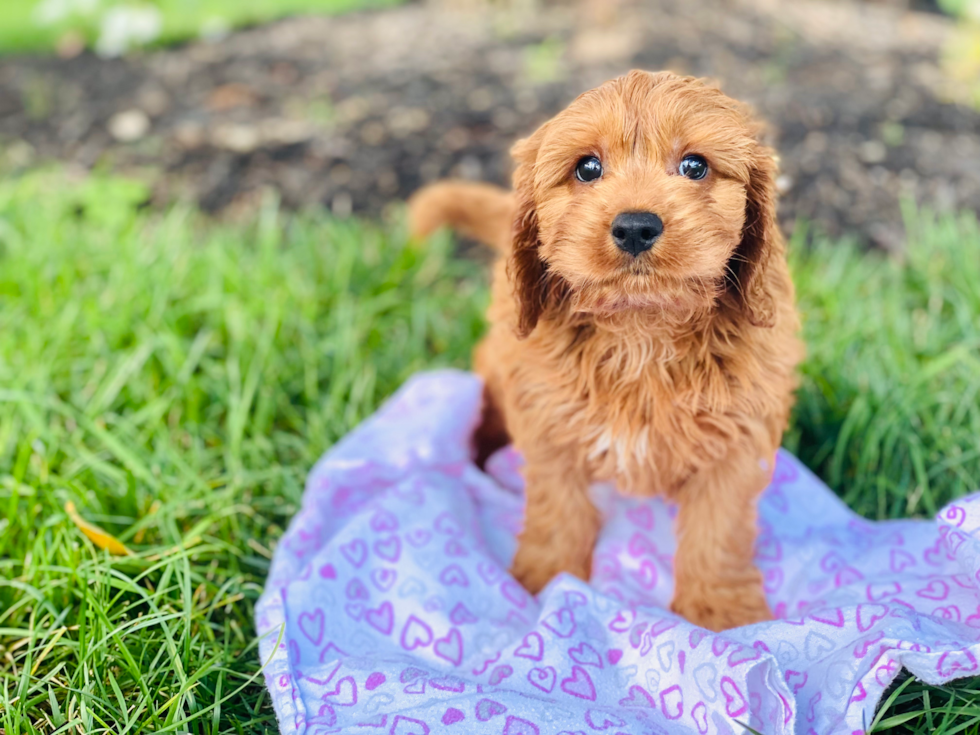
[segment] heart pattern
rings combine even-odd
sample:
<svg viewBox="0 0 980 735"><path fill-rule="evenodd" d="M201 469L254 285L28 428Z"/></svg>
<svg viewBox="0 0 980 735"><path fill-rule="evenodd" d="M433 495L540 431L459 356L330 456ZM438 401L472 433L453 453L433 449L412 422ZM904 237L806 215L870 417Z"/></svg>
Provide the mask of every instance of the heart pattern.
<svg viewBox="0 0 980 735"><path fill-rule="evenodd" d="M324 614L322 610L318 608L313 613L305 612L301 612L299 616L298 623L299 629L307 639L315 645L319 645L323 637L324 625Z"/></svg>
<svg viewBox="0 0 980 735"><path fill-rule="evenodd" d="M458 629L452 628L446 636L435 641L434 650L435 654L456 666L461 664L463 657L463 645L462 638Z"/></svg>
<svg viewBox="0 0 980 735"><path fill-rule="evenodd" d="M656 705L651 695L640 685L634 685L629 688L627 697L619 700L619 705L623 707L640 707L653 709Z"/></svg>
<svg viewBox="0 0 980 735"><path fill-rule="evenodd" d="M542 625L560 638L568 638L576 631L576 623L574 615L571 609L564 607L550 614L542 621Z"/></svg>
<svg viewBox="0 0 980 735"><path fill-rule="evenodd" d="M399 560L401 553L401 538L395 534L384 539L379 540L374 543L373 549L377 556L391 563L395 563Z"/></svg>
<svg viewBox="0 0 980 735"><path fill-rule="evenodd" d="M509 665L506 664L495 667L490 674L489 682L491 686L497 686L504 680L513 675L513 668Z"/></svg>
<svg viewBox="0 0 980 735"><path fill-rule="evenodd" d="M433 636L432 631L429 625L412 614L405 625L401 635L401 644L404 649L410 651L420 647L427 647L432 641Z"/></svg>
<svg viewBox="0 0 980 735"><path fill-rule="evenodd" d="M388 592L397 580L397 570L386 568L379 568L372 571L370 577L376 588L381 592Z"/></svg>
<svg viewBox="0 0 980 735"><path fill-rule="evenodd" d="M569 657L575 662L584 666L591 666L597 668L603 668L603 660L599 653L588 643L583 642L576 646L568 649Z"/></svg>
<svg viewBox="0 0 980 735"><path fill-rule="evenodd" d="M587 672L581 666L572 666L572 675L561 681L561 690L577 698L591 701L595 701L596 697L596 692L594 684Z"/></svg>
<svg viewBox="0 0 980 735"><path fill-rule="evenodd" d="M592 730L601 731L624 726L625 722L622 718L611 712L599 710L587 709L585 716L585 721Z"/></svg>
<svg viewBox="0 0 980 735"><path fill-rule="evenodd" d="M889 610L888 606L881 604L862 603L857 606L856 615L856 623L858 631L863 633L871 629L877 621L881 620L888 614Z"/></svg>
<svg viewBox="0 0 980 735"><path fill-rule="evenodd" d="M803 466L785 451L777 454L772 483L760 499L756 561L775 620L717 634L692 625L669 612L673 573L675 508L658 499L621 497L607 484L592 488L605 521L595 550L590 584L562 574L533 597L507 572L522 519L521 457L509 447L492 456L483 472L470 462L469 433L479 414L483 388L473 376L452 371L417 377L319 463L309 478L302 508L276 549L266 588L256 608L260 656L268 667L267 685L284 734L295 728L317 735L340 731L403 735L482 731L513 735L666 732L688 735L751 728L768 733L859 731L902 666L933 682L980 674L980 496L961 498L933 520L878 524L855 517Z"/></svg>
<svg viewBox="0 0 980 735"><path fill-rule="evenodd" d="M340 679L333 690L323 694L323 698L333 706L351 707L357 704L358 699L358 695L356 682L353 677L348 676Z"/></svg>
<svg viewBox="0 0 980 735"><path fill-rule="evenodd" d="M477 703L475 713L478 721L485 722L508 711L506 706L496 701L488 699L482 699Z"/></svg>
<svg viewBox="0 0 980 735"><path fill-rule="evenodd" d="M921 589L916 592L916 595L926 599L938 601L945 600L949 594L949 585L944 581L940 579L934 579Z"/></svg>
<svg viewBox="0 0 980 735"><path fill-rule="evenodd" d="M469 580L466 574L460 566L455 563L444 568L439 577L439 581L447 587L455 585L465 587L469 587Z"/></svg>
<svg viewBox="0 0 980 735"><path fill-rule="evenodd" d="M389 602L385 601L376 609L366 611L365 616L366 622L374 629L386 635L391 634L394 623L393 605Z"/></svg>
<svg viewBox="0 0 980 735"><path fill-rule="evenodd" d="M478 622L478 618L471 612L467 608L464 603L457 603L450 614L450 620L453 624L458 625L472 624Z"/></svg>
<svg viewBox="0 0 980 735"><path fill-rule="evenodd" d="M544 653L544 646L543 639L540 633L533 631L524 636L522 643L514 652L515 656L529 659L533 661L541 661Z"/></svg>
<svg viewBox="0 0 980 735"><path fill-rule="evenodd" d="M557 679L557 675L555 669L549 665L544 667L535 667L528 672L527 679L534 687L550 694L554 689Z"/></svg>
<svg viewBox="0 0 980 735"><path fill-rule="evenodd" d="M446 711L441 718L441 722L445 725L452 725L464 720L465 716L464 712L451 706Z"/></svg>

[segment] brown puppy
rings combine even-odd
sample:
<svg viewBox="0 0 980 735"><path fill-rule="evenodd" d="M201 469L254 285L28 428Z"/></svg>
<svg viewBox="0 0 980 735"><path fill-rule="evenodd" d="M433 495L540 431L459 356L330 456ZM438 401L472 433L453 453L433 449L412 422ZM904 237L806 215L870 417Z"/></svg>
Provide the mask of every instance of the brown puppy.
<svg viewBox="0 0 980 735"><path fill-rule="evenodd" d="M600 519L587 494L590 481L612 479L624 494L664 496L679 504L673 611L716 631L771 618L758 571L753 563L757 497L768 483L792 402L796 366L802 355L793 289L776 220L773 152L759 142L760 129L743 106L697 79L633 71L580 96L566 109L515 146L514 195L490 186L447 182L424 189L411 202L412 231L421 236L445 222L498 248L503 255L495 268L489 333L476 350L475 364L486 385L485 421L478 450L483 456L510 437L526 459L527 512L512 572L531 592L537 592L556 574L566 570L587 580Z"/></svg>

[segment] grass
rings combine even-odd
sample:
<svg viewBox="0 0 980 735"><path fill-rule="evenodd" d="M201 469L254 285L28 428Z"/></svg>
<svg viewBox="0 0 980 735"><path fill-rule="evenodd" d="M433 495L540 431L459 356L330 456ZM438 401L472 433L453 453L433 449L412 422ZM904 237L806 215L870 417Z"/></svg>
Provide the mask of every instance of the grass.
<svg viewBox="0 0 980 735"><path fill-rule="evenodd" d="M974 215L939 218L909 212L907 216L910 244L905 260L860 256L852 244L822 241L810 250L798 242L792 244L794 275L804 319L808 354L793 427L785 443L824 478L856 512L875 519L932 515L953 498L980 489L980 228Z"/></svg>
<svg viewBox="0 0 980 735"><path fill-rule="evenodd" d="M371 7L383 7L397 4L401 0L4 0L0 5L0 53L48 52L54 49L58 41L67 34L76 34L90 46L94 45L109 11L114 8L155 8L160 22L159 32L154 43L172 43L207 34L265 22L290 15L312 13L339 13Z"/></svg>
<svg viewBox="0 0 980 735"><path fill-rule="evenodd" d="M447 239L416 252L395 233L309 217L281 220L272 202L248 226L210 226L186 209L155 217L137 212L141 187L98 179L78 188L59 186L55 176L35 176L21 182L0 184L0 582L0 729L7 735L26 733L276 732L274 717L257 673L252 610L264 579L274 542L298 506L305 474L322 451L367 415L412 372L433 364L465 365L470 347L480 330L483 293L475 264L449 260ZM62 511L67 501L136 550L135 556L110 558L81 536Z"/></svg>
<svg viewBox="0 0 980 735"><path fill-rule="evenodd" d="M212 223L183 208L156 214L139 209L146 193L139 184L97 177L70 183L56 172L0 182L0 676L0 729L4 734L76 732L274 733L277 726L257 672L252 612L276 540L299 502L304 476L320 453L368 414L410 374L427 366L468 364L468 352L480 332L486 294L482 267L452 257L448 239L411 249L396 225L380 227L311 215L282 216L271 200L246 224ZM790 445L867 516L882 517L930 513L949 498L980 486L977 350L980 332L980 231L974 218L912 219L910 255L905 264L863 255L848 243L824 243L794 259L811 350ZM976 732L980 708L980 679L936 689L908 679L878 720L916 732ZM114 557L96 549L70 521L63 507L69 502L132 548L134 555Z"/></svg>

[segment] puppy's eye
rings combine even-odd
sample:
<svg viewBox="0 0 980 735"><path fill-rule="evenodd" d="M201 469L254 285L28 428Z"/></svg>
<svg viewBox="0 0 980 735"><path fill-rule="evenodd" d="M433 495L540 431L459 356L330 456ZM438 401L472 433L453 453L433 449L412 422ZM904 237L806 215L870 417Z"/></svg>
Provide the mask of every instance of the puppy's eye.
<svg viewBox="0 0 980 735"><path fill-rule="evenodd" d="M705 159L698 155L691 154L684 157L680 163L678 169L679 174L693 180L699 180L704 178L708 172L708 165Z"/></svg>
<svg viewBox="0 0 980 735"><path fill-rule="evenodd" d="M590 182L599 178L602 174L602 166L600 160L593 156L585 156L577 164L575 170L575 174L578 179L583 182Z"/></svg>

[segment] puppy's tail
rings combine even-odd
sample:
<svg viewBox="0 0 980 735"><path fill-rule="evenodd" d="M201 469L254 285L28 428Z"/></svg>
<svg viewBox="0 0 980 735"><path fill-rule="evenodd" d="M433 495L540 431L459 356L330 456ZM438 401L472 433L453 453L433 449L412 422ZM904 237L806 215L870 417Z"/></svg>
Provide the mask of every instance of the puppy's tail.
<svg viewBox="0 0 980 735"><path fill-rule="evenodd" d="M448 225L460 233L499 250L509 249L514 207L513 198L510 192L492 185L459 181L443 181L428 186L415 193L409 200L409 223L411 235L422 238L444 225Z"/></svg>

